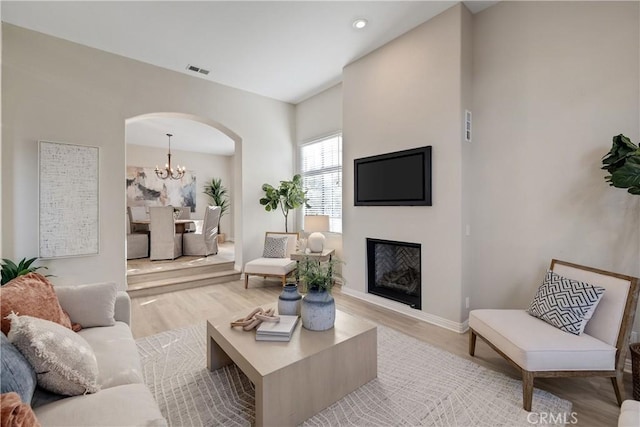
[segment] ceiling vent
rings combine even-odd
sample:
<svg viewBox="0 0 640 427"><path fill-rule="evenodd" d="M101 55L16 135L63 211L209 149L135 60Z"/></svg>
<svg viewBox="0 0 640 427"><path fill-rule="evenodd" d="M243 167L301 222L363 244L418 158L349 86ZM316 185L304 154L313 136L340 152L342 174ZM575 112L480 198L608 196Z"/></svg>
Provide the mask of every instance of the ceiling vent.
<svg viewBox="0 0 640 427"><path fill-rule="evenodd" d="M186 68L187 70L202 74L207 75L211 72L210 71L193 65L188 64Z"/></svg>

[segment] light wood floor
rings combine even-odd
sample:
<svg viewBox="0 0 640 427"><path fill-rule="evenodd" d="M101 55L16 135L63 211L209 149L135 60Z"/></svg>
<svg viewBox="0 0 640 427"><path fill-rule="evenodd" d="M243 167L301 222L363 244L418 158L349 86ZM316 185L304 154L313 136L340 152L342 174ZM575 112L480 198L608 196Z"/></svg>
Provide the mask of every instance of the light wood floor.
<svg viewBox="0 0 640 427"><path fill-rule="evenodd" d="M260 278L250 278L249 289L245 290L243 281L237 281L147 297L133 298L132 303L132 316L133 334L137 338L204 321L208 318L252 309L258 306L276 302L281 289L279 282L264 281ZM514 378L520 379L518 372L479 339L476 349L476 357L472 358L468 355L468 334L458 334L367 303L341 293L338 286L332 291L339 309L395 329L491 369L502 372ZM576 378L536 379L535 386L572 402L579 426L616 426L619 412L610 380L603 378L580 379ZM632 390L630 375L625 373L626 397L630 398Z"/></svg>

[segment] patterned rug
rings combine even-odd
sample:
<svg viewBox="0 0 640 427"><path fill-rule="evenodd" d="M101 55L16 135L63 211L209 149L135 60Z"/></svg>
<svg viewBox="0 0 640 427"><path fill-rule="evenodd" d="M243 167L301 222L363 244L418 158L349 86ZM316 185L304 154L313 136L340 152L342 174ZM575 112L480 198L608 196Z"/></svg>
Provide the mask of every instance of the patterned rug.
<svg viewBox="0 0 640 427"><path fill-rule="evenodd" d="M353 392L305 422L304 426L531 426L521 405L522 391L520 382L384 326L378 326L378 378ZM170 426L249 426L254 420L254 387L248 379L234 364L210 373L206 368L206 326L204 323L136 340L146 381ZM570 419L571 403L542 390L534 389L533 413L552 413L555 420Z"/></svg>

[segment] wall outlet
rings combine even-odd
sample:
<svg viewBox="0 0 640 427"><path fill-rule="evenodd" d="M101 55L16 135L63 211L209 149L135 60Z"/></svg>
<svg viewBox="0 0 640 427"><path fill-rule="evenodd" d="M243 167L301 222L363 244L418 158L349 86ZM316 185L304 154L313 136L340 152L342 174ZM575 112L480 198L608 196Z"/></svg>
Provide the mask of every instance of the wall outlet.
<svg viewBox="0 0 640 427"><path fill-rule="evenodd" d="M638 332L636 331L632 331L630 337L630 342L633 343L638 342Z"/></svg>
<svg viewBox="0 0 640 427"><path fill-rule="evenodd" d="M468 310L470 306L470 301L469 297L466 297L465 300L465 305Z"/></svg>

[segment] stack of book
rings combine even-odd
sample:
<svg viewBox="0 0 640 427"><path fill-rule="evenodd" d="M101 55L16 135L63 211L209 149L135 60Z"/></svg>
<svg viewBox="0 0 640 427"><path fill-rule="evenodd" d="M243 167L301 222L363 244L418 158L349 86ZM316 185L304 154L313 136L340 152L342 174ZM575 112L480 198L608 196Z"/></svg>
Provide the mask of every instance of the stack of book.
<svg viewBox="0 0 640 427"><path fill-rule="evenodd" d="M298 321L298 316L290 315L280 315L280 322L263 322L256 328L256 340L261 341L283 341L285 342L290 341L292 334Z"/></svg>

